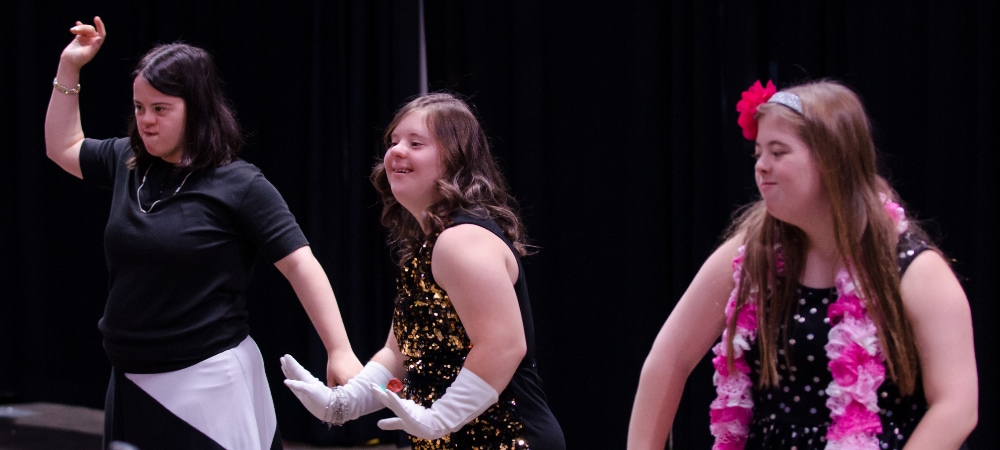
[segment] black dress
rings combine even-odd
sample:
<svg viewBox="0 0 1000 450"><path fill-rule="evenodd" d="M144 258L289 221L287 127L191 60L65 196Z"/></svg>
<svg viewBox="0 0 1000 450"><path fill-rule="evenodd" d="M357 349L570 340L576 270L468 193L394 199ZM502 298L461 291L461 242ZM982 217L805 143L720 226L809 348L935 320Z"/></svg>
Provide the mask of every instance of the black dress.
<svg viewBox="0 0 1000 450"><path fill-rule="evenodd" d="M831 327L827 314L828 306L837 300L836 288L819 289L799 286L797 307L793 312L787 335L791 366L784 364L785 352L779 348L778 371L781 388L763 390L756 388L760 376L761 366L759 349L754 345L746 356L752 370L750 375L754 385L754 410L746 449L825 449L827 429L831 422L830 411L826 406L827 396L825 390L832 380L824 347ZM913 395L901 397L897 386L887 377L878 391L880 414L883 432L879 435L880 449L902 449L927 409L927 403L919 378ZM904 233L899 244L899 266L901 275L916 255L928 248L926 243Z"/></svg>

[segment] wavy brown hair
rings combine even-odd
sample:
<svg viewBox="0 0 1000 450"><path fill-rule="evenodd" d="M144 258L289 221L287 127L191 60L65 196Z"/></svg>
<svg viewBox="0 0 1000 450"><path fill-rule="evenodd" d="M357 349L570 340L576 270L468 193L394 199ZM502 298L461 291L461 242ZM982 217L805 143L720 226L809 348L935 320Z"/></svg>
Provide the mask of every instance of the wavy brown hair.
<svg viewBox="0 0 1000 450"><path fill-rule="evenodd" d="M836 245L842 259L851 267L870 314L877 327L878 337L887 360L888 374L906 396L915 389L919 366L913 331L906 317L900 292L900 279L896 249L898 238L893 221L885 211L880 193L899 203L898 196L877 171L876 151L868 117L858 96L845 86L831 81L816 81L784 90L800 96L803 111L801 115L782 105L770 103L760 104L755 119L772 114L779 115L796 129L816 161L824 189L830 200ZM757 308L758 326L757 344L761 353L762 367L760 385L773 387L778 385L777 364L779 344L788 340L781 328L790 320L805 259L806 238L801 229L777 219L767 213L763 200L743 207L728 236L742 236L745 240L745 256L736 305L744 304L750 292L756 290L763 305ZM776 275L776 251L779 247L783 255L785 271L781 277ZM911 220L908 231L926 240L927 235ZM735 335L735 316L728 324L729 336ZM733 345L730 337L730 361Z"/></svg>
<svg viewBox="0 0 1000 450"><path fill-rule="evenodd" d="M383 142L386 149L390 147L392 133L405 116L417 110L424 111L428 128L439 146L444 169L443 177L435 183L440 200L430 206L426 212L431 234L438 233L450 225L456 212L464 212L482 218L487 216L496 221L520 256L524 256L530 253L524 226L518 214L518 202L509 192L508 186L490 149L488 140L477 118L465 101L450 93L432 93L416 97L399 109L384 133ZM416 249L427 239L417 219L394 198L388 180L383 160L373 167L370 179L380 196L383 206L380 222L389 230L388 243L394 250L400 264L404 264L416 254Z"/></svg>
<svg viewBox="0 0 1000 450"><path fill-rule="evenodd" d="M242 133L232 108L223 94L220 80L212 56L203 49L183 43L157 45L144 55L132 73L132 80L141 75L155 89L163 94L182 98L185 104L184 145L180 165L192 170L224 166L236 158L243 145ZM135 156L128 161L129 168L145 164L153 158L147 151L138 131L134 113L128 122L129 138Z"/></svg>

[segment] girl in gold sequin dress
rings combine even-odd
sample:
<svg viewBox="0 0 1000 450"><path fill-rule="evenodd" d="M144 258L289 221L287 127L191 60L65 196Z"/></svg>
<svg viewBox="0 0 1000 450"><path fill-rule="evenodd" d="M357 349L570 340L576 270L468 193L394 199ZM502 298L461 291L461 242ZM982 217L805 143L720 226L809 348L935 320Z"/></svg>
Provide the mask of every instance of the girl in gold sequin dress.
<svg viewBox="0 0 1000 450"><path fill-rule="evenodd" d="M464 102L448 94L429 94L414 99L398 111L385 136L385 160L374 168L371 178L383 201L382 223L390 229L390 244L396 249L400 267L392 329L385 345L349 384L331 389L313 377L288 355L281 359L287 385L315 416L328 423L336 425L387 406L399 417L379 421L380 428L409 432L414 449L565 449L561 428L547 406L534 360L534 331L524 271L519 258L527 253L523 226L477 119ZM398 396L384 388L394 376L405 380Z"/></svg>

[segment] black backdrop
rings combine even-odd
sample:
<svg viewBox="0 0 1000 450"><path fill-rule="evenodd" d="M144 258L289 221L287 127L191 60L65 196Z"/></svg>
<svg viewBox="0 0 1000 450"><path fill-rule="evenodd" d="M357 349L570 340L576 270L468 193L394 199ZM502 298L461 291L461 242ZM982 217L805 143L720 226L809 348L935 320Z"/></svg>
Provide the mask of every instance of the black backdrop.
<svg viewBox="0 0 1000 450"><path fill-rule="evenodd" d="M802 80L833 76L859 91L875 123L884 172L954 260L972 304L981 384L980 423L972 442L980 448L997 441L997 367L997 306L988 283L998 273L996 232L997 111L998 7L990 0L949 2L946 8L931 2L672 1L668 2L470 2L424 1L429 89L446 89L471 96L519 200L538 254L525 260L534 304L540 363L551 405L565 429L570 448L623 447L640 366L659 327L716 241L735 207L753 198L751 147L739 134L734 107L740 92L756 79L774 79L779 87ZM243 157L259 166L287 199L334 284L355 350L364 359L382 345L388 327L394 272L377 218L379 209L366 173L381 151L378 137L396 107L419 90L419 2L354 0L274 3L176 1L4 2L1 6L0 132L9 143L0 172L0 246L0 401L48 401L101 408L109 369L96 328L107 290L102 245L109 195L67 176L45 158L42 127L52 77L73 21L100 14L109 27L109 37L98 58L83 70L81 98L85 130L90 137L122 136L130 105L129 69L152 44L181 39L212 51L250 140ZM280 383L277 357L289 351L320 372L323 352L290 288L275 269L259 266L251 295L251 327L268 363L281 429L286 437L320 443L361 442L377 434L370 419L330 433L314 421ZM703 363L692 377L675 427L677 448L708 448L707 405L712 395L709 366Z"/></svg>

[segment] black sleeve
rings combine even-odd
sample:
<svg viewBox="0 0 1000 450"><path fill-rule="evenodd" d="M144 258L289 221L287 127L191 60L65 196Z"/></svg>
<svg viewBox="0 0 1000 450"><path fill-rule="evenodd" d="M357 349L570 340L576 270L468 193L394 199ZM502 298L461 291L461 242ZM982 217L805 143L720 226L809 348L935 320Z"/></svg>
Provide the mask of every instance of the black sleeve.
<svg viewBox="0 0 1000 450"><path fill-rule="evenodd" d="M122 138L99 140L86 138L81 145L79 159L83 180L90 184L104 188L111 188L119 165L123 164L132 154L128 138Z"/></svg>
<svg viewBox="0 0 1000 450"><path fill-rule="evenodd" d="M277 190L262 174L258 173L251 181L238 209L239 219L244 229L248 230L250 237L259 247L262 251L265 259L270 263L274 263L301 247L308 245L308 242L283 198Z"/></svg>

